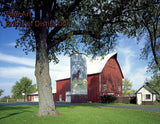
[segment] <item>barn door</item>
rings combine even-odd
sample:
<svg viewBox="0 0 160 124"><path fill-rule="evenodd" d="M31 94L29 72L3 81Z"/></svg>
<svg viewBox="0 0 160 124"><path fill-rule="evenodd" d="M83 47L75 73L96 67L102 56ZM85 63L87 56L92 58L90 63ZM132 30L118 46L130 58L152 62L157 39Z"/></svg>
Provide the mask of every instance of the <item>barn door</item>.
<svg viewBox="0 0 160 124"><path fill-rule="evenodd" d="M66 92L66 97L65 101L67 102L71 102L71 93L70 92Z"/></svg>
<svg viewBox="0 0 160 124"><path fill-rule="evenodd" d="M142 95L143 94L139 93L137 95L137 104L140 105L142 104Z"/></svg>

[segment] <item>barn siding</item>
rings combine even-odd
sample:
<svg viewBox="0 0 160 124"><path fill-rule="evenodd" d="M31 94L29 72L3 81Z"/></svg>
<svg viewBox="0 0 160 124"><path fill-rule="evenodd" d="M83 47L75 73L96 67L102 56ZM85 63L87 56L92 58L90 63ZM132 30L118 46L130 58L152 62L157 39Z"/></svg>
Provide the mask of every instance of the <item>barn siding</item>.
<svg viewBox="0 0 160 124"><path fill-rule="evenodd" d="M113 95L117 96L119 96L117 95L122 96L122 80L123 76L121 72L120 68L115 56L111 58L110 58L103 69L101 75L101 95L111 93L113 93ZM107 90L104 90L104 84L108 85L107 86ZM120 87L120 92L118 89L119 85Z"/></svg>
<svg viewBox="0 0 160 124"><path fill-rule="evenodd" d="M33 102L34 96L35 95L27 95L27 101L29 102Z"/></svg>
<svg viewBox="0 0 160 124"><path fill-rule="evenodd" d="M87 79L88 83L87 82L88 96L88 101L95 102L100 102L100 98L99 94L100 96L99 91L99 74L94 74L96 75L89 75Z"/></svg>
<svg viewBox="0 0 160 124"><path fill-rule="evenodd" d="M35 95L27 95L27 101L30 102L36 102L34 100L34 96L38 96L38 94L33 94ZM56 96L57 96L54 92L53 97L55 103L56 100Z"/></svg>
<svg viewBox="0 0 160 124"><path fill-rule="evenodd" d="M27 95L27 101L30 102L35 102L34 99L35 96L38 96L38 94L33 94L35 95Z"/></svg>
<svg viewBox="0 0 160 124"><path fill-rule="evenodd" d="M57 94L55 93L54 92L53 97L54 102L58 101Z"/></svg>
<svg viewBox="0 0 160 124"><path fill-rule="evenodd" d="M99 91L99 74L94 74L96 75L89 75L87 78L88 83L87 84L88 97L88 101L96 102L100 102ZM57 90L56 96L54 96L55 101L59 101L59 95L62 95L62 100L65 101L65 94L66 92L71 90L70 87L70 80L68 79L66 80L61 80L56 82Z"/></svg>
<svg viewBox="0 0 160 124"><path fill-rule="evenodd" d="M67 80L60 80L56 82L56 92L55 101L59 101L59 95L62 95L62 100L65 101L65 96L66 92L71 91L70 79L65 79Z"/></svg>
<svg viewBox="0 0 160 124"><path fill-rule="evenodd" d="M88 95L84 94L74 94L72 95L71 96L71 103L87 103L88 101Z"/></svg>

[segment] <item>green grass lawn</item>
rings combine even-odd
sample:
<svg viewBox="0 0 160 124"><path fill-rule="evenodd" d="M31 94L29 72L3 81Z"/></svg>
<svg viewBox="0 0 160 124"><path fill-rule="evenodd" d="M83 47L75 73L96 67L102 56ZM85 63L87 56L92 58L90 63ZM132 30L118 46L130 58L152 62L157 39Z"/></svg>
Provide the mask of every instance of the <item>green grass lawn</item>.
<svg viewBox="0 0 160 124"><path fill-rule="evenodd" d="M159 104L151 105L142 105L132 104L118 103L109 103L111 104L103 103L79 103L77 104L79 105L84 105L82 104L87 105L103 105L116 106L132 106L145 107L160 107L160 102ZM64 103L61 104L76 104L78 103L67 103L64 102Z"/></svg>
<svg viewBox="0 0 160 124"><path fill-rule="evenodd" d="M134 110L119 109L113 108L94 107L76 106L56 106L57 111L61 114L60 116L52 117L34 117L31 115L35 115L38 111L38 105L0 105L0 124L159 124L160 120L160 113L149 112Z"/></svg>

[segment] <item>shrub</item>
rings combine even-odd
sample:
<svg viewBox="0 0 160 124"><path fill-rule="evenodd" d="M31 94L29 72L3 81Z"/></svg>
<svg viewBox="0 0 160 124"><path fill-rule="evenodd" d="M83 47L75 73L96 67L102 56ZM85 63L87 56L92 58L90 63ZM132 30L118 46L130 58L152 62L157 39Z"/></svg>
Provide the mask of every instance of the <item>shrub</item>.
<svg viewBox="0 0 160 124"><path fill-rule="evenodd" d="M101 103L113 103L116 99L116 97L112 95L103 95L99 98L101 98Z"/></svg>

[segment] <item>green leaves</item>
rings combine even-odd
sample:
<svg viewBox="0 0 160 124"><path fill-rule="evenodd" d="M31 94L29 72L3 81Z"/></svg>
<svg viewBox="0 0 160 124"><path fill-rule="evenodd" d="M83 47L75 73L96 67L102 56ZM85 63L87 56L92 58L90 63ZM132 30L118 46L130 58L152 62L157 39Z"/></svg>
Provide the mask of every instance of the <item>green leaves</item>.
<svg viewBox="0 0 160 124"><path fill-rule="evenodd" d="M5 90L0 89L0 97L4 91Z"/></svg>
<svg viewBox="0 0 160 124"><path fill-rule="evenodd" d="M27 95L28 94L34 92L38 89L36 89L36 84L32 85L32 80L28 79L30 78L24 77L20 79L20 82L17 81L15 85L13 86L11 92L13 93L12 97L15 98L23 98L22 93L25 93L26 97Z"/></svg>
<svg viewBox="0 0 160 124"><path fill-rule="evenodd" d="M122 89L123 87L122 92L123 90L123 96L131 96L135 95L135 90L132 89L132 83L126 78L125 78L122 83L123 84Z"/></svg>
<svg viewBox="0 0 160 124"><path fill-rule="evenodd" d="M148 80L149 84L150 87L159 93L160 93L160 74L159 76L158 72L155 72L151 78L152 79Z"/></svg>

